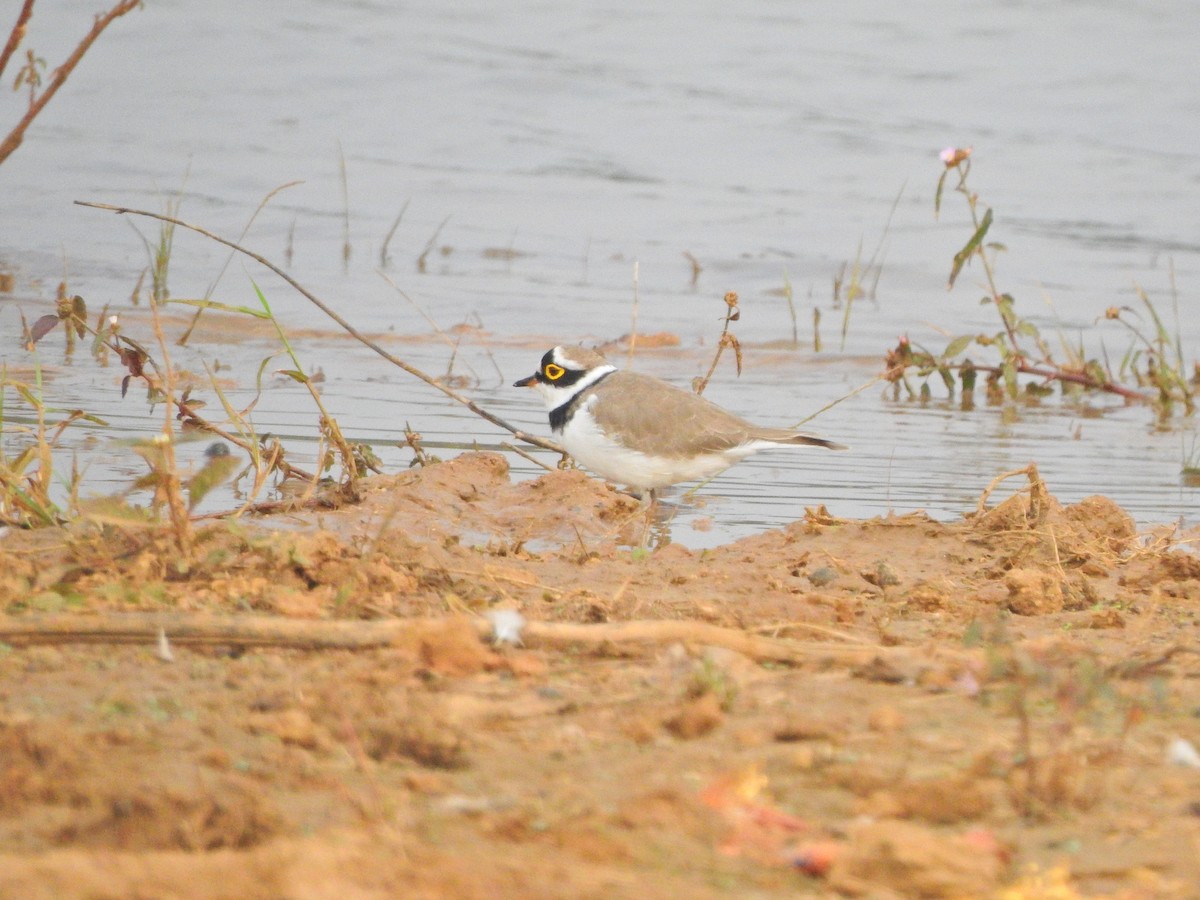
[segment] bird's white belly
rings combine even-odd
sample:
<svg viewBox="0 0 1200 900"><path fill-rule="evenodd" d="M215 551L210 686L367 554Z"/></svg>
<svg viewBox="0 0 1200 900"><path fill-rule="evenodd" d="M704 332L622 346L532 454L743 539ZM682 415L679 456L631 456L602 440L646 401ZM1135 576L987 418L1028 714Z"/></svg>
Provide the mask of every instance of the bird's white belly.
<svg viewBox="0 0 1200 900"><path fill-rule="evenodd" d="M562 433L562 443L570 455L581 465L605 479L640 489L656 489L680 482L706 479L717 474L743 457L743 453L716 454L712 453L694 457L665 457L630 449L619 444L601 431L586 408L579 409L567 423Z"/></svg>

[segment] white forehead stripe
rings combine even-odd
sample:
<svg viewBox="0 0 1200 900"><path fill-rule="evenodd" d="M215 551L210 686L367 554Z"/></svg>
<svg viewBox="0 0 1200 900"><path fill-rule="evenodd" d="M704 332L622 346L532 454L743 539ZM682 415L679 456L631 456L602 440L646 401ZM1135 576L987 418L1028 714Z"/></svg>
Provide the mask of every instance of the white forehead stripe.
<svg viewBox="0 0 1200 900"><path fill-rule="evenodd" d="M606 359L599 354L582 347L565 347L560 345L555 347L552 352L552 360L556 363L567 368L578 370L588 369L602 366L611 368ZM572 351L578 354L572 356Z"/></svg>
<svg viewBox="0 0 1200 900"><path fill-rule="evenodd" d="M552 357L553 361L561 366L572 369L579 369L586 368L586 366L570 357L565 348L561 347L555 347Z"/></svg>

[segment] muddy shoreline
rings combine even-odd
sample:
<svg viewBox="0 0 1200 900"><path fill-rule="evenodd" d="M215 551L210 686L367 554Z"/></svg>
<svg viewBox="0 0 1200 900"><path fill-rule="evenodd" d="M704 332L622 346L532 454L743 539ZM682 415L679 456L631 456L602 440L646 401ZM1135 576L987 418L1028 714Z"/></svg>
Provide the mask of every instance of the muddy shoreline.
<svg viewBox="0 0 1200 900"><path fill-rule="evenodd" d="M365 481L362 501L344 508L211 523L198 532L194 559L182 562L154 533L82 528L8 533L0 544L0 597L8 624L0 660L0 744L5 762L0 803L0 865L8 896L526 896L990 896L1007 886L1019 896L1187 897L1200 879L1200 772L1167 760L1173 740L1200 744L1200 661L1194 648L1200 565L1172 533L1138 534L1129 515L1101 496L1063 507L1040 480L1001 485L986 512L949 524L918 514L849 522L815 509L791 525L702 552L671 544L644 553L623 545L642 512L629 498L574 470L514 484L501 455L471 452L448 462ZM136 636L134 643L39 634L29 623L156 621L267 623L263 640L227 633L205 641ZM396 634L377 647L306 649L269 637L276 632L393 627ZM496 610L517 610L530 627L497 645L483 623Z"/></svg>

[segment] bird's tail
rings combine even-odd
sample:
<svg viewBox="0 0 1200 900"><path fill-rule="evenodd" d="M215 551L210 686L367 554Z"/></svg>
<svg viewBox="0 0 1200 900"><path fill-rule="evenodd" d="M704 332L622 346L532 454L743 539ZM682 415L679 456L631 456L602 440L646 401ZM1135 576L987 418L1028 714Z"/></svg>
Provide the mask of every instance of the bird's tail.
<svg viewBox="0 0 1200 900"><path fill-rule="evenodd" d="M774 443L796 445L808 445L821 447L832 450L848 450L847 446L833 441L803 433L799 433L782 429L762 429L754 436Z"/></svg>
<svg viewBox="0 0 1200 900"><path fill-rule="evenodd" d="M787 442L792 444L817 446L832 450L849 450L848 446L843 444L832 441L826 439L804 434L796 434Z"/></svg>

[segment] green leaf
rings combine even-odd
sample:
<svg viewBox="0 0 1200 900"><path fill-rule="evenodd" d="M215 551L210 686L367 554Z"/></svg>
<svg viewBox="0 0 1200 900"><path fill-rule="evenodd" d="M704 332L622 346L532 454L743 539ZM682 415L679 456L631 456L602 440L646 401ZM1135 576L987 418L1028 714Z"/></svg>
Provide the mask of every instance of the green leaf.
<svg viewBox="0 0 1200 900"><path fill-rule="evenodd" d="M244 306L237 306L210 300L178 299L170 299L169 303L195 307L202 309L213 309L233 313L246 314L261 319L271 319L269 312Z"/></svg>
<svg viewBox="0 0 1200 900"><path fill-rule="evenodd" d="M81 296L75 295L72 299L72 312L73 326L77 336L81 339L85 336L87 329L86 318L87 320L87 310L86 303Z"/></svg>
<svg viewBox="0 0 1200 900"><path fill-rule="evenodd" d="M17 382L11 383L15 389L25 400L29 405L35 409L39 408L42 404L39 400L33 393L28 386L23 383Z"/></svg>
<svg viewBox="0 0 1200 900"><path fill-rule="evenodd" d="M959 373L964 393L970 393L974 391L977 377L977 370L970 360L966 360Z"/></svg>
<svg viewBox="0 0 1200 900"><path fill-rule="evenodd" d="M301 384L308 384L309 380L308 376L302 372L297 370L276 370L276 374L281 374L286 376Z"/></svg>
<svg viewBox="0 0 1200 900"><path fill-rule="evenodd" d="M938 182L935 194L935 205L934 203L935 218L939 215L942 196L945 182L950 171L948 168L944 168Z"/></svg>
<svg viewBox="0 0 1200 900"><path fill-rule="evenodd" d="M955 256L947 287L952 288L961 270L970 257L977 251L992 223L994 217L990 206L986 211L980 224L976 231L964 246Z"/></svg>
<svg viewBox="0 0 1200 900"><path fill-rule="evenodd" d="M1035 338L1040 336L1040 332L1032 322L1022 319L1017 325L1015 331L1019 334Z"/></svg>
<svg viewBox="0 0 1200 900"><path fill-rule="evenodd" d="M1017 320L1013 308L1015 301L1013 297L1009 294L1005 293L1000 296L997 301L997 307L1006 326L1010 327L1014 326Z"/></svg>
<svg viewBox="0 0 1200 900"><path fill-rule="evenodd" d="M1012 360L1006 360L1002 367L1002 372L1007 393L1010 397L1016 399L1018 392L1018 388L1016 366Z"/></svg>
<svg viewBox="0 0 1200 900"><path fill-rule="evenodd" d="M954 338L947 346L942 355L942 359L952 359L958 356L974 341L974 335L965 335Z"/></svg>

